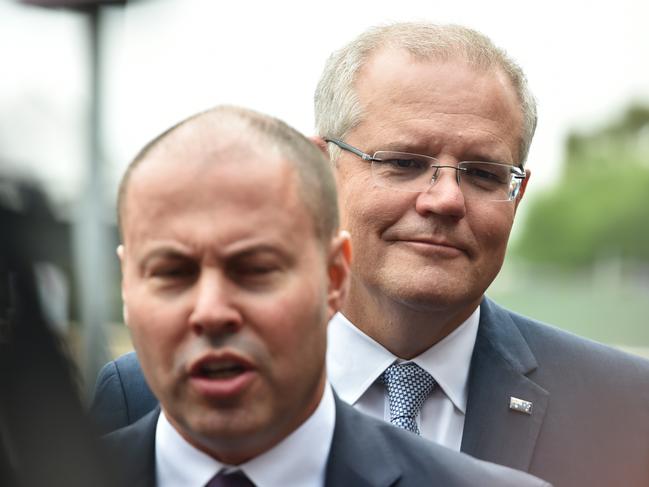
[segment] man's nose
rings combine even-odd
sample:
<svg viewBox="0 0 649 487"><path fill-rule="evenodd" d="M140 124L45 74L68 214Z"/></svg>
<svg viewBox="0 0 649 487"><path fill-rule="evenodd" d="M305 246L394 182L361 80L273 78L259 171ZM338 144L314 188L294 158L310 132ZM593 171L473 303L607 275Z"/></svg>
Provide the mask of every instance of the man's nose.
<svg viewBox="0 0 649 487"><path fill-rule="evenodd" d="M233 292L228 285L227 278L218 271L212 270L202 273L196 285L193 309L189 318L190 325L197 334L210 334L231 333L237 331L243 323L241 312L235 304Z"/></svg>
<svg viewBox="0 0 649 487"><path fill-rule="evenodd" d="M419 193L415 202L415 210L424 217L429 213L460 219L466 215L466 205L465 198L459 185L455 168L438 168L435 177L431 178L430 185L423 191Z"/></svg>

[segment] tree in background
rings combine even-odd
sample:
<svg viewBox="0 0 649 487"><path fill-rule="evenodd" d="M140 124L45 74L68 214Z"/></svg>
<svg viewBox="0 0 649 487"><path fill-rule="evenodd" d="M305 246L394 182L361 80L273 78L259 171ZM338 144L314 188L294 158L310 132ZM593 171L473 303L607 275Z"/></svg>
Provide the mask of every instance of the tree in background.
<svg viewBox="0 0 649 487"><path fill-rule="evenodd" d="M527 260L535 263L556 265L566 268L585 268L609 259L636 262L649 262L649 107L632 106L617 122L587 134L572 133L568 138L564 171L559 185L533 201L529 210L528 219L514 252Z"/></svg>

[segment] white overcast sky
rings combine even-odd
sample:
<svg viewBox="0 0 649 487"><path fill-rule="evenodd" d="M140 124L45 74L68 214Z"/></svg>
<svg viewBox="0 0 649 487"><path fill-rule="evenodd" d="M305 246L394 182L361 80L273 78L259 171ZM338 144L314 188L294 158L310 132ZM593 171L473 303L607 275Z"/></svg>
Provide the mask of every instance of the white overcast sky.
<svg viewBox="0 0 649 487"><path fill-rule="evenodd" d="M569 129L591 129L620 114L631 101L649 102L649 0L548 0L536 2L522 0L384 1L331 0L326 2L245 0L141 0L121 9L110 8L103 17L103 141L107 200L113 200L116 182L128 161L151 137L192 113L220 103L239 104L278 116L309 135L313 130L312 94L327 55L372 24L400 20L423 20L459 23L481 30L507 51L523 66L539 104L540 122L528 161L533 173L530 194L551 183L561 164L563 141ZM0 160L6 171L32 175L45 184L56 201L73 201L86 178L84 144L88 139L87 40L84 19L78 14L24 6L13 0L0 0Z"/></svg>

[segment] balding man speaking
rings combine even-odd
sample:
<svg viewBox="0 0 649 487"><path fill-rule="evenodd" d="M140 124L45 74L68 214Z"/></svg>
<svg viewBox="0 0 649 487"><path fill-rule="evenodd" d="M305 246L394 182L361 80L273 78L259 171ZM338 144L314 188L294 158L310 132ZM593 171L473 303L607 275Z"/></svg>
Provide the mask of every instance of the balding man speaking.
<svg viewBox="0 0 649 487"><path fill-rule="evenodd" d="M483 35L465 27L404 23L372 28L334 54L327 63L316 92L315 112L320 146L332 157L339 193L343 229L350 231L354 252L348 301L330 323L328 365L330 381L341 398L361 410L445 445L481 458L534 473L558 486L649 485L649 368L648 362L512 313L485 297L485 292L500 271L513 221L531 175L525 163L536 125L536 106L520 67ZM137 364L132 354L108 365L100 379L96 409L107 422L123 423L126 415L140 412L126 404L146 409L153 406L138 383Z"/></svg>
<svg viewBox="0 0 649 487"><path fill-rule="evenodd" d="M138 421L107 436L106 445L122 460L124 485L220 487L231 486L417 486L434 484L448 486L536 486L549 485L524 473L480 461L429 442L365 416L335 398L325 376L326 324L342 303L348 271L349 243L346 234L338 232L335 183L326 159L311 142L280 121L247 110L221 106L188 119L158 137L130 164L120 188L119 214L123 245L118 249L123 273L122 289L125 317L147 381L161 405Z"/></svg>

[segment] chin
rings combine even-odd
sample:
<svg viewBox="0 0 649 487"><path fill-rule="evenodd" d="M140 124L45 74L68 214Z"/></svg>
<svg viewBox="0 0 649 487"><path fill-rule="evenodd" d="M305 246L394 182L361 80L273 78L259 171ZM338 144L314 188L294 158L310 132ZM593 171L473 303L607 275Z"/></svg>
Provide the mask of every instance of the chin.
<svg viewBox="0 0 649 487"><path fill-rule="evenodd" d="M402 294L395 299L414 311L421 312L436 312L448 310L448 308L455 305L455 300L448 296L441 294L430 295L432 294L412 293L414 294Z"/></svg>
<svg viewBox="0 0 649 487"><path fill-rule="evenodd" d="M409 281L405 281L400 285L394 286L392 296L394 300L400 302L416 311L428 312L437 311L446 311L452 308L465 306L475 301L482 293L462 285L462 282L454 282L450 279L446 280L422 280L410 279Z"/></svg>

